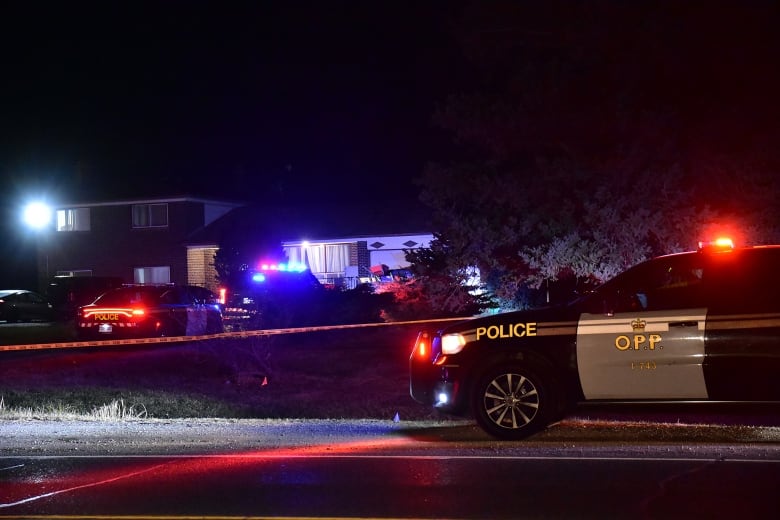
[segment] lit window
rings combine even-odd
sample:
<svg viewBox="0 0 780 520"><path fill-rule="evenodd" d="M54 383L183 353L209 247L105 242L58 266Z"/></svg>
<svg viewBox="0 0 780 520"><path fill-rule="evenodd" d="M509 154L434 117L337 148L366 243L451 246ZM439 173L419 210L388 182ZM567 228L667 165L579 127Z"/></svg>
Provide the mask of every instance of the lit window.
<svg viewBox="0 0 780 520"><path fill-rule="evenodd" d="M57 231L63 232L74 231L90 231L90 212L89 208L71 208L67 209L57 210L56 214L57 218Z"/></svg>
<svg viewBox="0 0 780 520"><path fill-rule="evenodd" d="M133 228L168 227L168 205L165 203L158 204L138 204L132 206L132 224Z"/></svg>
<svg viewBox="0 0 780 520"><path fill-rule="evenodd" d="M142 267L134 268L134 283L141 284L165 284L170 283L170 266L156 266L154 267Z"/></svg>

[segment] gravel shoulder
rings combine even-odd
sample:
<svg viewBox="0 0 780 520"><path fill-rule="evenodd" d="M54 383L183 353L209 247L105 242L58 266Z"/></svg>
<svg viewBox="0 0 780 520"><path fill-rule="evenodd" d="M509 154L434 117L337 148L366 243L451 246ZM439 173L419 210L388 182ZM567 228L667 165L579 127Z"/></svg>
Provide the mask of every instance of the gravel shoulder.
<svg viewBox="0 0 780 520"><path fill-rule="evenodd" d="M370 444L391 445L396 439L409 438L442 428L451 434L491 441L471 423L423 421L361 420L246 419L195 419L102 421L80 420L26 420L0 420L0 456L75 455L161 455L235 453L250 450L271 450L284 448L303 449L314 446L351 444L363 447Z"/></svg>
<svg viewBox="0 0 780 520"><path fill-rule="evenodd" d="M359 453L432 455L458 453L477 456L522 456L592 457L597 456L704 458L716 460L735 459L780 460L780 427L772 426L677 424L593 419L571 417L524 441L506 442L493 440L469 421L431 421L279 419L201 419L98 421L64 420L0 420L0 457L95 456L260 455L264 456L305 454L344 455Z"/></svg>

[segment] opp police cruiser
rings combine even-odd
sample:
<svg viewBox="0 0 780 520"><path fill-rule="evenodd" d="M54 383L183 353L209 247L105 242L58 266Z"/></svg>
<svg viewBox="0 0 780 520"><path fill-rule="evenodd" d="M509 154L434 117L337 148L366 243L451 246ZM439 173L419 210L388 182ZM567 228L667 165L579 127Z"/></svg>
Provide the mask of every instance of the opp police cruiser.
<svg viewBox="0 0 780 520"><path fill-rule="evenodd" d="M471 415L486 432L500 439L522 439L559 418L572 403L602 401L623 402L780 401L780 246L763 246L735 249L730 241L699 244L699 251L656 257L627 270L589 294L561 307L511 312L464 321L437 332L421 331L410 359L410 393L415 400L455 415Z"/></svg>

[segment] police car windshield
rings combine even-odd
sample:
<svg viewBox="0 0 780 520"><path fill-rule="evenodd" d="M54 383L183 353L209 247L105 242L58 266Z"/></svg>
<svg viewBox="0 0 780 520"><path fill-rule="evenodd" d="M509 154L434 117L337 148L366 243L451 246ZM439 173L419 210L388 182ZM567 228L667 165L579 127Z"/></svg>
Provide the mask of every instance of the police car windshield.
<svg viewBox="0 0 780 520"><path fill-rule="evenodd" d="M159 303L160 295L162 291L160 288L148 287L127 287L111 291L99 297L95 301L95 305L110 306L123 306L136 304L151 305L155 305Z"/></svg>

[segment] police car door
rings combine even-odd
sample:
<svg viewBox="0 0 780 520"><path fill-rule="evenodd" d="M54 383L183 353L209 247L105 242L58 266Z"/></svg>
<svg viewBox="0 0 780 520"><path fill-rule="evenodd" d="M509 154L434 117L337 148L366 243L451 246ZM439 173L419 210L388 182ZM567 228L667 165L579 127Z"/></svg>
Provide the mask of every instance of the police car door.
<svg viewBox="0 0 780 520"><path fill-rule="evenodd" d="M702 269L695 265L695 255L657 258L617 277L594 294L585 312L580 315L577 333L577 362L582 389L586 399L622 400L627 399L703 399L708 396L703 371L706 310L703 306Z"/></svg>

